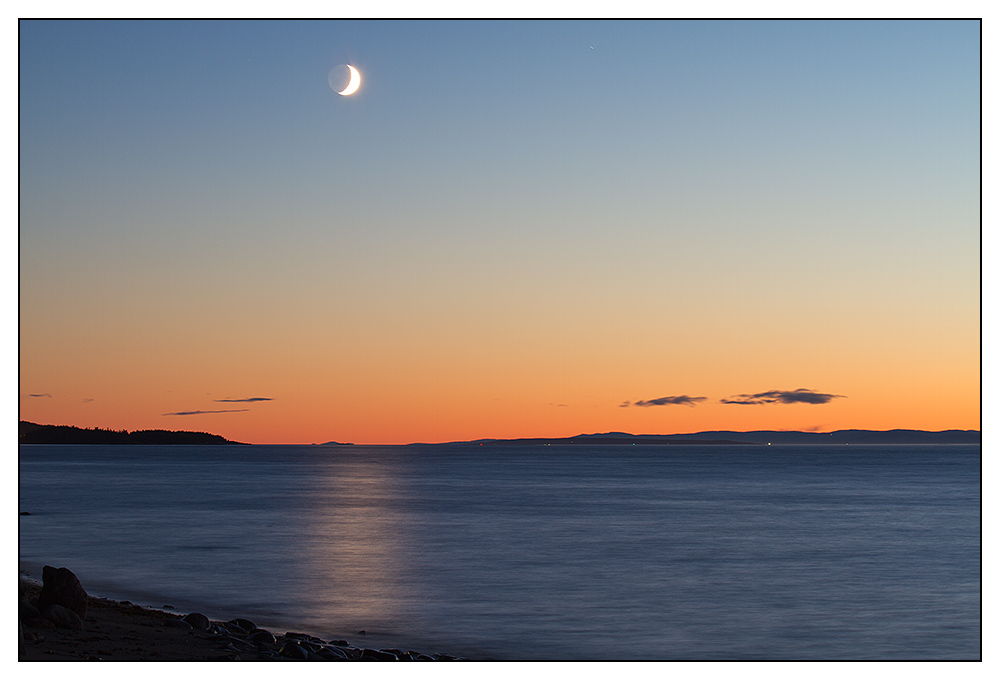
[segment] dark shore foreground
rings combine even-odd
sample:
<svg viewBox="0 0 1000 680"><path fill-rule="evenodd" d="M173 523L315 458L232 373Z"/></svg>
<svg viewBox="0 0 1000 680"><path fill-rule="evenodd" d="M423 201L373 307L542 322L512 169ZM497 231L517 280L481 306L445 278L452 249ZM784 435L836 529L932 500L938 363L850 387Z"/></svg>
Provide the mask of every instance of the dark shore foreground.
<svg viewBox="0 0 1000 680"><path fill-rule="evenodd" d="M296 661L427 661L456 659L446 654L421 654L413 651L396 649L380 650L359 647L342 640L325 641L307 634L263 630L244 618L227 621L210 621L201 614L192 613L184 615L144 608L126 601L121 602L88 596L85 618L80 629L59 627L45 619L20 620L24 641L19 647L19 661ZM21 600L36 603L43 586L22 580L19 584Z"/></svg>

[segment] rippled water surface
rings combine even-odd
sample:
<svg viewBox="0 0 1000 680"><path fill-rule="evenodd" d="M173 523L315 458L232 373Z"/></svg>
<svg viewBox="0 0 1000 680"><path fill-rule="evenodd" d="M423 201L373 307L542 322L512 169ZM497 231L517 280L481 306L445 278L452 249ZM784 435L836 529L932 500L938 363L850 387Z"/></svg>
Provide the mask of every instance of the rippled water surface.
<svg viewBox="0 0 1000 680"><path fill-rule="evenodd" d="M20 520L20 565L38 578L42 563L72 568L89 592L226 618L239 615L279 630L296 630L360 644L504 659L969 659L980 658L980 450L979 446L783 447L672 446L668 447L365 447L67 446L20 446Z"/></svg>

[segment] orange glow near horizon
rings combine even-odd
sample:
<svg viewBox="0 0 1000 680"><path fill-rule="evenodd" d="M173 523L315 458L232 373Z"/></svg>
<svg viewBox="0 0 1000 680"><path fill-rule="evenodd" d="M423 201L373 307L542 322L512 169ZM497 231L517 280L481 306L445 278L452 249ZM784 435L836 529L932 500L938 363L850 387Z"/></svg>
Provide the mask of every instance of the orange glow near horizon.
<svg viewBox="0 0 1000 680"><path fill-rule="evenodd" d="M618 430L636 434L669 434L710 430L979 429L979 375L973 363L962 374L954 363L923 361L920 374L910 370L914 358L882 356L878 378L865 381L865 370L848 371L848 358L810 371L785 354L782 366L761 366L751 371L723 361L716 375L701 374L689 353L683 362L664 361L655 372L641 355L600 369L596 356L540 356L531 352L479 361L467 356L420 356L407 359L387 353L355 354L352 366L306 354L270 365L236 353L226 361L222 354L156 367L129 360L119 347L80 371L71 355L59 361L22 362L22 376L32 375L32 384L60 384L63 390L41 393L22 379L20 417L33 422L119 429L168 429L206 431L244 442L302 444L330 441L376 444L453 441L486 438L559 437ZM844 396L822 404L721 405L719 399L771 390L800 388ZM637 401L677 395L706 398L695 405L634 406ZM234 386L226 391L192 392L187 384L221 384ZM232 412L177 416L163 414L215 410ZM270 399L257 402L222 401L253 397ZM517 373L512 363L530 363ZM98 348L82 348L94 359ZM670 382L657 377L664 374L676 376Z"/></svg>
<svg viewBox="0 0 1000 680"><path fill-rule="evenodd" d="M144 310L136 298L132 315L110 315L85 294L64 296L56 309L22 304L20 418L33 422L119 429L169 429L205 431L246 442L303 444L332 441L389 444L494 438L561 437L602 431L666 434L711 430L976 429L980 427L979 346L976 301L947 307L952 318L938 325L909 322L904 306L886 316L876 295L855 302L853 312L808 311L808 301L789 292L757 305L756 318L742 312L738 298L724 306L706 301L710 314L691 306L661 315L643 314L631 300L595 300L588 316L584 307L551 308L546 295L525 295L514 308L453 290L416 315L390 292L370 294L368 304L342 310L332 318L278 300L258 299L256 314L241 305L198 304L184 309L184 318ZM725 405L718 401L735 395L801 388L842 396L823 404ZM706 398L695 405L626 406L622 404L680 395ZM777 325L768 311L786 304L803 308L792 325ZM232 412L181 416L163 414L215 410ZM128 299L109 291L108 295L129 307ZM266 397L260 402L222 401Z"/></svg>
<svg viewBox="0 0 1000 680"><path fill-rule="evenodd" d="M655 314L640 307L664 300L584 291L580 297L525 290L506 300L493 300L480 284L462 291L456 278L451 288L418 286L373 288L346 305L315 309L275 290L251 300L202 299L171 312L167 300L151 307L148 290L87 289L59 296L45 306L22 303L20 331L20 418L33 422L119 429L168 429L206 431L245 442L303 444L331 441L390 444L495 438L556 437L607 431L665 435L709 430L978 429L980 425L978 300L939 304L934 324L924 322L919 303L902 299L887 313L887 295L847 296L850 305L816 307L811 291L786 290L755 301L752 315L739 295L722 301L711 291L697 291ZM823 404L726 405L718 402L734 395L801 388L841 396ZM626 406L622 404L681 395L706 398L695 405ZM800 309L789 322L778 322L783 308ZM231 411L182 416L163 415L190 411ZM257 402L222 401L254 397L269 399ZM131 313L117 315L113 301Z"/></svg>
<svg viewBox="0 0 1000 680"><path fill-rule="evenodd" d="M378 445L491 438L558 437L605 431L666 434L711 430L976 429L980 428L978 314L973 300L946 308L951 316L934 325L909 320L923 317L897 304L894 314L885 314L878 295L853 301L853 309L808 311L808 298L790 291L758 303L753 317L744 313L737 298L722 305L703 297L706 313L692 305L655 316L635 308L635 301L595 299L588 315L583 298L561 308L550 306L550 294L525 294L513 308L455 288L415 315L405 297L415 292L374 291L365 304L320 316L278 299L258 298L255 312L241 304L197 304L167 315L108 290L108 296L137 311L127 315L108 314L87 292L64 296L56 308L21 305L20 418L33 422L119 429L174 429L206 431L250 443L317 443L334 440ZM718 402L734 395L801 388L841 396L823 404L726 405ZM620 406L679 394L706 398L695 405ZM793 324L777 324L771 311L787 305L807 310L795 315ZM215 410L232 412L182 416L163 414ZM221 401L264 396L261 402Z"/></svg>

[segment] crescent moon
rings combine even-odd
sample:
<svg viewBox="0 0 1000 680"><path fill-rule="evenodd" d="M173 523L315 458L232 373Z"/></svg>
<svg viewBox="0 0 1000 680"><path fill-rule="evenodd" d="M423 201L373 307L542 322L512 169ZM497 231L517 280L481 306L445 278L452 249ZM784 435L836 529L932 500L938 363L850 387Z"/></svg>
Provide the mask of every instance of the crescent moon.
<svg viewBox="0 0 1000 680"><path fill-rule="evenodd" d="M347 67L350 71L350 81L346 88L337 93L343 96L347 96L352 94L360 87L361 79L359 72L351 65L347 65Z"/></svg>

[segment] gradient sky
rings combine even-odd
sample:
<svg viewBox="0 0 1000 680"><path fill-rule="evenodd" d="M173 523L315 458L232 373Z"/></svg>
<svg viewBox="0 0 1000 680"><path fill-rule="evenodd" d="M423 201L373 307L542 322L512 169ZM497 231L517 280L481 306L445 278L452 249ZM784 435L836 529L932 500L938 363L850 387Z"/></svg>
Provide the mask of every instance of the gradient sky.
<svg viewBox="0 0 1000 680"><path fill-rule="evenodd" d="M978 429L980 425L980 24L976 22L616 22L40 22L20 22L19 408L22 420L87 427L200 430L254 443L397 443L499 437L569 436L583 432L675 433L717 429ZM349 62L362 73L362 87L351 97L340 97L326 84L329 69Z"/></svg>

